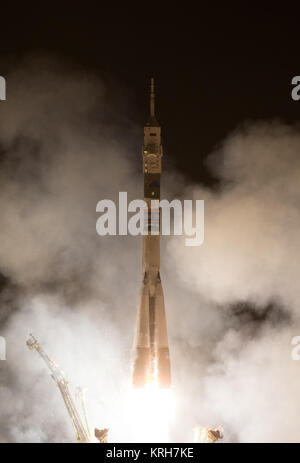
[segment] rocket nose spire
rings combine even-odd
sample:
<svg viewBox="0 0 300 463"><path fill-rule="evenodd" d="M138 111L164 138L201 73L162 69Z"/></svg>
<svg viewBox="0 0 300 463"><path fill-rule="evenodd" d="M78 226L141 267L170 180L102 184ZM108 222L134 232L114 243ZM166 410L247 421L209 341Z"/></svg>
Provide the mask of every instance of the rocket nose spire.
<svg viewBox="0 0 300 463"><path fill-rule="evenodd" d="M150 101L150 116L151 118L155 118L155 96L154 83L154 79L152 76L151 80Z"/></svg>
<svg viewBox="0 0 300 463"><path fill-rule="evenodd" d="M152 76L150 83L150 114L149 119L146 125L149 126L157 127L160 125L159 124L156 119L155 114L155 92L154 79Z"/></svg>

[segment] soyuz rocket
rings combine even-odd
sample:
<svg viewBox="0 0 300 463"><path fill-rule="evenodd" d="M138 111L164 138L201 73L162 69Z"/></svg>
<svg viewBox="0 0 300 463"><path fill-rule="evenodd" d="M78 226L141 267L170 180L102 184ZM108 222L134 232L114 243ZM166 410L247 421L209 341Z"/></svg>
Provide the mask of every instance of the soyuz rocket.
<svg viewBox="0 0 300 463"><path fill-rule="evenodd" d="M140 295L133 352L132 385L137 388L142 388L150 383L154 383L161 388L169 388L171 384L170 361L164 298L160 274L160 207L150 209L151 200L160 200L160 182L163 150L161 140L161 128L155 116L155 104L154 81L152 77L151 81L150 104L150 117L144 128L144 142L142 150L144 181L144 200L147 205L145 213L145 228L146 232L143 237L142 273L143 278Z"/></svg>

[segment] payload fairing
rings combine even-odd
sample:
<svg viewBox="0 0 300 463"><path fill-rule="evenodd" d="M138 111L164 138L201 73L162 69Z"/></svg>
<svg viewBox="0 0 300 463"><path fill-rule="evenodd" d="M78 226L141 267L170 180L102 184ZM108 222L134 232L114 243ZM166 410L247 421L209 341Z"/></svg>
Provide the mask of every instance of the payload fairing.
<svg viewBox="0 0 300 463"><path fill-rule="evenodd" d="M133 367L132 382L134 387L142 388L151 383L156 383L158 387L169 388L171 384L170 364L168 340L164 299L160 275L160 209L151 207L151 200L160 201L160 182L163 151L161 141L161 128L155 117L155 103L154 80L152 77L151 81L150 104L150 117L144 129L143 162L144 184L144 199L148 208L145 214L145 228L147 232L143 237L143 253L142 266L143 278L139 304L135 339L133 353Z"/></svg>

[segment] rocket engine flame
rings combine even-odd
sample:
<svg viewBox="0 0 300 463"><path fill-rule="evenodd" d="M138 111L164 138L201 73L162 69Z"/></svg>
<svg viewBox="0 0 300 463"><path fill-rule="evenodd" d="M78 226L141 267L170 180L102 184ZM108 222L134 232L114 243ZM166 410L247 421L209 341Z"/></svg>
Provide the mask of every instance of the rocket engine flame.
<svg viewBox="0 0 300 463"><path fill-rule="evenodd" d="M128 415L130 418L130 424L134 438L136 443L144 443L151 442L160 443L169 441L169 437L170 427L174 419L175 405L173 390L169 388L163 389L158 386L157 382L148 382L146 387L138 389L132 388L129 393L128 408Z"/></svg>

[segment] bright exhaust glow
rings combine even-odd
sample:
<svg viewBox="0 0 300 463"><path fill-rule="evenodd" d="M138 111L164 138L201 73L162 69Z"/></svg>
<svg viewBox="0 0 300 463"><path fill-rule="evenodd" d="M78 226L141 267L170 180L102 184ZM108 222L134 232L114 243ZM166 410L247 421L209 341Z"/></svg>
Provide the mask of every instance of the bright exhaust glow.
<svg viewBox="0 0 300 463"><path fill-rule="evenodd" d="M134 438L134 442L141 443L152 442L157 443L169 441L169 434L170 426L174 417L175 403L172 389L161 389L154 383L149 383L145 388L139 389L131 389L129 394L128 407L128 413L130 424Z"/></svg>

